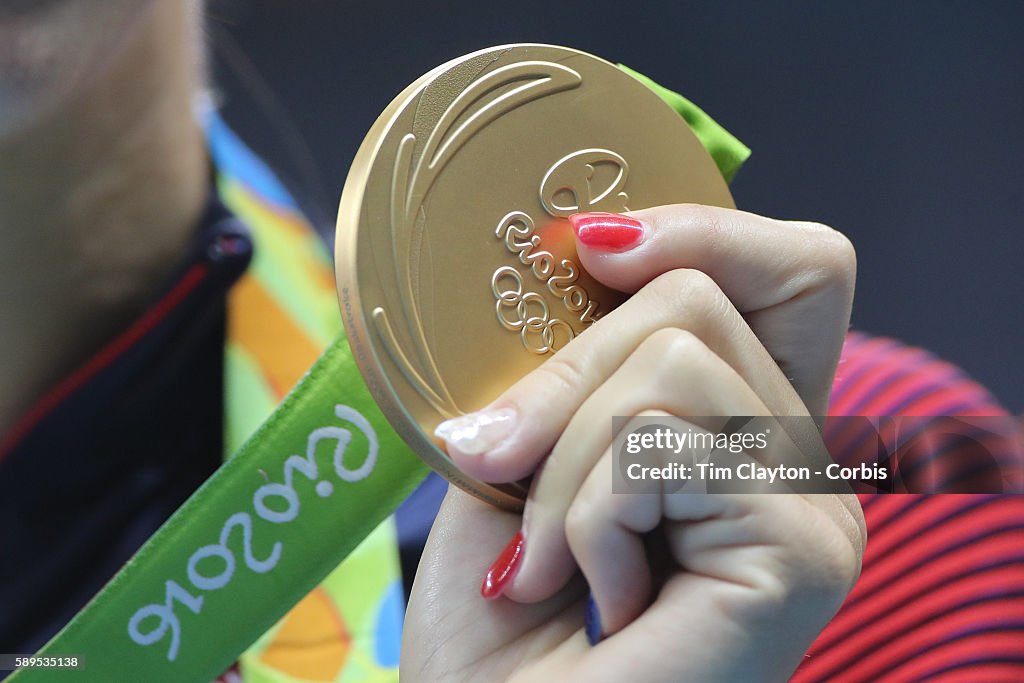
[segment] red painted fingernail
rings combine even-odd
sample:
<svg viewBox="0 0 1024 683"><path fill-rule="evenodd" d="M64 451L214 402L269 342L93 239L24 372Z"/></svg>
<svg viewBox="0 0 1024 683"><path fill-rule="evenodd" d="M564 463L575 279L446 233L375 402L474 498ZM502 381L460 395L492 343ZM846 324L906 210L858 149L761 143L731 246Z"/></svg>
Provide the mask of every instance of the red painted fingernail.
<svg viewBox="0 0 1024 683"><path fill-rule="evenodd" d="M487 599L494 599L500 596L514 578L523 557L524 539L521 530L511 540L499 555L488 571L481 586L481 595Z"/></svg>
<svg viewBox="0 0 1024 683"><path fill-rule="evenodd" d="M644 224L637 219L619 214L600 212L572 214L569 218L579 242L589 247L603 251L618 252L629 250L639 245L645 237Z"/></svg>

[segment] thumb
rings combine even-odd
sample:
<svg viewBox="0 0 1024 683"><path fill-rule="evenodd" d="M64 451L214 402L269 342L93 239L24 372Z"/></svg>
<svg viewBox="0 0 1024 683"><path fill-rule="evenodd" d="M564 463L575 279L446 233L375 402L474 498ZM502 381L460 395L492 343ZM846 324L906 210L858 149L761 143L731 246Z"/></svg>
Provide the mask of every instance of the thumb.
<svg viewBox="0 0 1024 683"><path fill-rule="evenodd" d="M582 266L599 281L619 291L633 293L664 272L682 268L701 270L713 279L739 311L791 381L812 414L824 414L832 380L849 320L856 266L854 250L843 234L820 224L776 220L736 210L691 204L679 204L634 211L627 214L581 213L569 217L577 238L577 250Z"/></svg>

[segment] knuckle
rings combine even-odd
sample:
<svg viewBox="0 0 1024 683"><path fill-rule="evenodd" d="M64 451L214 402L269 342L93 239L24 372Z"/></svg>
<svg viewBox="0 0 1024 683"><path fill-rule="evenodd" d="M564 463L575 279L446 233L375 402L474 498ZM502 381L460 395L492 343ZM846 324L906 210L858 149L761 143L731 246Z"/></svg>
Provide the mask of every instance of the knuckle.
<svg viewBox="0 0 1024 683"><path fill-rule="evenodd" d="M831 560L827 565L833 581L830 587L833 594L841 601L853 587L859 577L861 568L860 554L844 533L840 533L833 536L830 544L832 549L828 556Z"/></svg>
<svg viewBox="0 0 1024 683"><path fill-rule="evenodd" d="M657 382L672 387L685 382L695 368L701 363L696 362L707 352L707 348L697 335L687 330L673 327L657 330L637 349L636 356L653 366L654 377Z"/></svg>
<svg viewBox="0 0 1024 683"><path fill-rule="evenodd" d="M859 541L859 531L850 535L842 522L820 512L809 517L808 530L816 548L816 555L818 563L813 580L807 581L805 576L804 585L811 589L817 583L817 591L826 596L841 601L853 587L860 575L862 552Z"/></svg>
<svg viewBox="0 0 1024 683"><path fill-rule="evenodd" d="M594 504L584 496L577 496L572 503L566 513L564 528L567 540L571 549L575 551L582 548L582 544L590 536L589 532L594 515Z"/></svg>
<svg viewBox="0 0 1024 683"><path fill-rule="evenodd" d="M856 249L848 237L837 231L833 231L830 250L833 264L832 271L836 273L839 280L851 289L856 278L857 264Z"/></svg>
<svg viewBox="0 0 1024 683"><path fill-rule="evenodd" d="M777 619L779 614L785 613L791 606L793 590L783 579L768 571L754 572L751 585L730 601L723 595L721 606L723 612L731 616L737 623L751 625L771 623Z"/></svg>
<svg viewBox="0 0 1024 683"><path fill-rule="evenodd" d="M669 278L674 278L680 290L690 297L713 298L721 294L720 290L712 278L704 272L696 269L678 269L666 274Z"/></svg>
<svg viewBox="0 0 1024 683"><path fill-rule="evenodd" d="M691 269L675 269L658 276L645 288L647 294L658 308L666 308L672 312L675 318L679 319L689 327L703 317L720 309L726 300L721 290L711 277L702 271Z"/></svg>
<svg viewBox="0 0 1024 683"><path fill-rule="evenodd" d="M659 363L665 360L672 361L690 359L699 352L705 346L694 333L680 328L670 327L660 329L651 334L638 349L638 353L658 359Z"/></svg>
<svg viewBox="0 0 1024 683"><path fill-rule="evenodd" d="M630 359L631 367L652 378L652 390L675 391L678 386L688 382L696 368L701 365L700 360L709 350L697 335L690 331L676 327L665 327L657 330L647 337L636 349Z"/></svg>
<svg viewBox="0 0 1024 683"><path fill-rule="evenodd" d="M860 570L860 565L863 560L864 552L865 554L868 538L868 531L865 517L861 507L858 503L855 507L854 517L857 530L857 553L858 575Z"/></svg>
<svg viewBox="0 0 1024 683"><path fill-rule="evenodd" d="M663 393L668 395L677 393L680 387L694 385L706 380L706 371L714 360L713 353L699 336L688 330L675 327L661 328L651 334L636 350L631 361L651 380L651 390L654 394Z"/></svg>
<svg viewBox="0 0 1024 683"><path fill-rule="evenodd" d="M852 290L853 283L856 277L857 261L856 249L848 237L841 232L824 224L812 222L805 222L800 225L815 237L817 245L816 254L817 266L826 280L838 283Z"/></svg>
<svg viewBox="0 0 1024 683"><path fill-rule="evenodd" d="M862 508L855 498L852 498L855 504L851 506L852 512L853 531L850 535L850 546L854 554L850 560L850 588L858 580L861 572L864 553L866 549L867 541L867 527Z"/></svg>
<svg viewBox="0 0 1024 683"><path fill-rule="evenodd" d="M566 391L568 395L575 394L583 385L585 374L584 365L579 359L572 355L560 352L538 367L537 371L559 385L559 390Z"/></svg>

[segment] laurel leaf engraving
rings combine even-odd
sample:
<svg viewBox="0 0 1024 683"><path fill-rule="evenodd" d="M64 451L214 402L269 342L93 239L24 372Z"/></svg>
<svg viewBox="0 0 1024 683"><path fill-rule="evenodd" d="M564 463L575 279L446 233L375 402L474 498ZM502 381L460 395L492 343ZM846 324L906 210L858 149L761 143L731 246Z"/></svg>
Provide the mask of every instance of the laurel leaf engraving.
<svg viewBox="0 0 1024 683"><path fill-rule="evenodd" d="M414 216L417 206L425 197L440 171L454 154L474 135L494 120L514 109L533 100L578 86L583 81L579 73L567 67L555 63L530 61L514 64L499 68L477 79L459 94L447 108L430 134L417 163L406 204L406 220ZM454 132L448 132L454 122L465 116L470 108L494 90L519 81L525 82L484 105L465 119Z"/></svg>
<svg viewBox="0 0 1024 683"><path fill-rule="evenodd" d="M448 106L429 135L413 167L416 138L411 132L402 137L397 149L389 201L393 258L405 332L415 351L416 362L404 350L386 311L379 307L373 311L372 318L378 334L391 358L418 392L433 408L446 417L461 414L442 377L427 342L411 265L413 259L418 256L424 235L414 229L423 222L423 204L434 183L446 165L469 139L499 117L524 104L555 93L578 87L583 80L579 73L560 64L532 61L500 67L480 77L461 92ZM487 96L507 86L515 86L491 99Z"/></svg>
<svg viewBox="0 0 1024 683"><path fill-rule="evenodd" d="M378 332L393 360L408 380L431 406L446 418L454 417L459 414L449 396L446 400L433 390L428 382L417 372L415 367L404 353L387 318L386 311L379 306L373 312L372 316Z"/></svg>

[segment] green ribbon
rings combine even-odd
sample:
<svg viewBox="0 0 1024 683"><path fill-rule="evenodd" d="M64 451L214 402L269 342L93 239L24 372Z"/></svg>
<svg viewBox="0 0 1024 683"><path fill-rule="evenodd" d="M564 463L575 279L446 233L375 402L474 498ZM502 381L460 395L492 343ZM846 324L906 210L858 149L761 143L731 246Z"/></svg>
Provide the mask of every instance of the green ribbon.
<svg viewBox="0 0 1024 683"><path fill-rule="evenodd" d="M619 63L619 68L637 79L656 93L684 118L699 140L712 157L726 181L730 182L751 153L749 148L715 121L699 107L681 95L664 87L647 77Z"/></svg>
<svg viewBox="0 0 1024 683"><path fill-rule="evenodd" d="M183 504L91 602L39 654L43 656L78 655L85 661L83 670L21 669L11 680L20 683L51 680L64 674L78 681L165 681L207 683L223 673L251 643L276 623L295 604L310 591L410 494L429 471L390 427L375 404L353 360L345 337L336 340L257 432Z"/></svg>
<svg viewBox="0 0 1024 683"><path fill-rule="evenodd" d="M16 672L11 683L29 683L71 676L77 681L173 681L177 683L208 683L226 670L243 651L319 583L415 489L429 471L388 424L370 394L352 358L346 339L342 336L331 345L276 410L236 453L176 511L93 600L38 653L38 657L80 656L84 669L27 668ZM624 67L620 67L649 86L686 119L727 180L731 180L751 151L685 98Z"/></svg>

